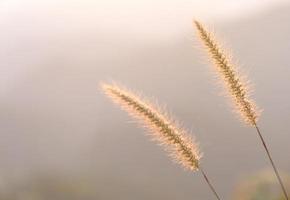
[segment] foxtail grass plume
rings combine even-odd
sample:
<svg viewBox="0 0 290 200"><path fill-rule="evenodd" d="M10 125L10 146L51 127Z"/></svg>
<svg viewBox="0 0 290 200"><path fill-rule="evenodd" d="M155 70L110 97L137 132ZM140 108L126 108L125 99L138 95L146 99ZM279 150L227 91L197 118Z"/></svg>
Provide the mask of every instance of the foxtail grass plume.
<svg viewBox="0 0 290 200"><path fill-rule="evenodd" d="M165 149L169 151L174 160L178 162L188 169L192 171L200 171L209 187L217 199L217 200L221 200L215 189L208 178L205 172L201 167L199 162L201 157L200 152L199 154L198 146L186 132L186 131L179 127L175 121L170 118L167 114L156 106L144 100L140 97L125 89L115 84L101 84L101 86L106 95L108 96L130 114L130 115L139 120L139 122L149 129L152 134L153 138L165 147Z"/></svg>
<svg viewBox="0 0 290 200"><path fill-rule="evenodd" d="M258 114L256 105L255 105L254 101L249 98L249 92L247 88L246 84L244 84L241 77L236 69L231 62L230 58L220 46L213 36L213 34L206 30L202 24L197 21L193 21L196 28L200 38L205 47L206 47L209 54L216 67L217 70L224 81L224 85L225 84L238 112L246 123L253 126L257 123L258 118Z"/></svg>
<svg viewBox="0 0 290 200"><path fill-rule="evenodd" d="M199 168L200 152L199 154L198 146L183 129L179 128L174 121L169 118L167 114L161 111L158 107L154 106L150 103L144 101L140 97L125 89L115 84L114 85L106 84L101 84L101 86L106 95L112 99L132 116L137 119L141 124L146 126L150 131L152 133L153 139L157 140L160 144L164 145L174 159L183 165L184 167L193 171L198 170Z"/></svg>
<svg viewBox="0 0 290 200"><path fill-rule="evenodd" d="M232 98L235 103L237 109L246 123L254 127L256 130L271 164L284 194L286 200L290 199L289 198L287 192L278 170L273 160L268 147L263 137L257 124L258 116L257 108L255 104L249 97L249 92L245 84L241 81L241 77L233 66L229 57L220 47L220 46L214 38L212 33L206 30L200 22L194 21L195 26L202 42L207 49L219 73L228 89L228 92Z"/></svg>

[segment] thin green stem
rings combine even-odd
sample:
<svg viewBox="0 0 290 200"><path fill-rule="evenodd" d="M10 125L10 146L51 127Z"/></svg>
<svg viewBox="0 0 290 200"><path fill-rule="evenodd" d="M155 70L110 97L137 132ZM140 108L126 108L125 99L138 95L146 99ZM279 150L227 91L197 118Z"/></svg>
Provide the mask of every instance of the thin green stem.
<svg viewBox="0 0 290 200"><path fill-rule="evenodd" d="M215 189L211 183L207 176L201 167L199 167L199 170L202 174L207 183L211 190L214 194L217 199L220 200L221 200Z"/></svg>
<svg viewBox="0 0 290 200"><path fill-rule="evenodd" d="M286 190L282 180L276 167L273 160L266 143L265 142L265 141L261 133L259 128L258 127L256 123L255 126L255 127L260 139L261 139L263 146L266 152L272 166L276 176L280 184L282 190L286 199L287 200L289 200L289 198Z"/></svg>

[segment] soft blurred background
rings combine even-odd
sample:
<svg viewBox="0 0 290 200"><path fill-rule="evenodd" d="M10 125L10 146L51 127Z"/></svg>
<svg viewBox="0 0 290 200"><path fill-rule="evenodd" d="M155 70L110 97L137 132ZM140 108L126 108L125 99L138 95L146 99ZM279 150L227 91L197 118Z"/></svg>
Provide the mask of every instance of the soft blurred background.
<svg viewBox="0 0 290 200"><path fill-rule="evenodd" d="M201 175L185 171L169 159L161 148L150 141L142 128L137 127L128 116L103 95L98 88L99 81L117 81L154 99L164 105L196 136L204 153L203 165L223 199L240 199L242 193L250 194L246 185L259 186L258 179L268 184L278 185L271 177L271 168L254 129L247 127L231 112L231 108L221 93L212 69L192 27L192 18L200 19L215 31L232 53L241 67L255 86L253 96L263 111L259 124L272 152L275 161L287 180L290 173L289 145L290 135L290 67L289 63L290 41L290 0L219 0L215 1L205 0L122 0L0 0L0 177L0 200L19 200L50 199L59 200L72 199L93 200L198 199L203 200L214 199ZM268 195L260 199L279 199L279 194L273 198ZM267 173L261 173L268 167ZM266 194L272 192L266 188ZM242 199L259 199L255 197Z"/></svg>

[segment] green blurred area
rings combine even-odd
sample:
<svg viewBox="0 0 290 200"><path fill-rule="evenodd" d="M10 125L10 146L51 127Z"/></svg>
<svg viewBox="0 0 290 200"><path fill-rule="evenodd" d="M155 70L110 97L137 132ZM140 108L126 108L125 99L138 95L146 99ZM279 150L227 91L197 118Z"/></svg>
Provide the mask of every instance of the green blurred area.
<svg viewBox="0 0 290 200"><path fill-rule="evenodd" d="M1 184L0 193L0 199L3 200L66 200L75 200L79 199L86 200L95 200L100 199L96 191L96 180L93 178L77 176L70 177L58 174L39 174L24 179L24 180L19 181L6 180L6 182Z"/></svg>
<svg viewBox="0 0 290 200"><path fill-rule="evenodd" d="M277 179L273 171L271 170L264 170L250 176L246 177L245 177L238 183L236 188L235 189L233 197L234 200L281 200L285 199ZM289 174L283 173L282 174L283 180L287 191L289 195L290 189L290 178Z"/></svg>

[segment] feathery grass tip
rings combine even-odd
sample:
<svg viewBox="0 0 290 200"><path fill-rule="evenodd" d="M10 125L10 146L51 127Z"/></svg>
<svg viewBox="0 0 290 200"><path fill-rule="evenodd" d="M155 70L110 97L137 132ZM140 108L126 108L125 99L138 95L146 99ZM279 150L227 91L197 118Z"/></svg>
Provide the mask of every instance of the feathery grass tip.
<svg viewBox="0 0 290 200"><path fill-rule="evenodd" d="M249 93L247 88L245 84L241 81L241 77L233 66L229 57L220 47L220 46L216 41L211 33L205 29L201 23L197 21L194 21L196 28L201 40L208 51L221 77L222 77L230 95L235 103L237 109L246 123L254 127L255 127L264 148L271 164L284 194L286 200L290 199L289 198L287 192L278 170L273 160L268 147L257 125L258 115L257 109L255 104L249 97Z"/></svg>
<svg viewBox="0 0 290 200"><path fill-rule="evenodd" d="M175 122L168 117L168 115L163 112L157 107L143 100L138 96L127 90L117 85L101 84L101 86L106 95L110 97L113 101L119 105L142 124L149 128L151 134L160 144L164 145L171 155L176 161L180 163L186 168L194 171L199 169L199 165L200 155L198 150L198 146L186 132L182 129L177 126Z"/></svg>
<svg viewBox="0 0 290 200"><path fill-rule="evenodd" d="M211 58L215 65L217 70L224 81L224 83L228 90L228 92L232 98L236 108L238 112L242 117L243 120L248 124L254 126L257 122L258 118L258 114L256 105L255 105L254 101L249 98L249 92L247 88L246 84L244 84L240 75L231 62L231 60L224 50L221 49L220 46L215 39L212 33L206 30L202 24L197 21L193 21L196 28L200 38L206 48Z"/></svg>

